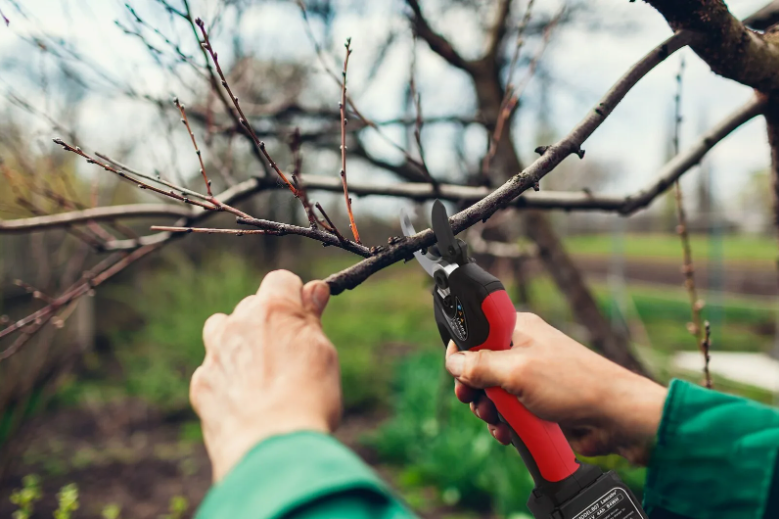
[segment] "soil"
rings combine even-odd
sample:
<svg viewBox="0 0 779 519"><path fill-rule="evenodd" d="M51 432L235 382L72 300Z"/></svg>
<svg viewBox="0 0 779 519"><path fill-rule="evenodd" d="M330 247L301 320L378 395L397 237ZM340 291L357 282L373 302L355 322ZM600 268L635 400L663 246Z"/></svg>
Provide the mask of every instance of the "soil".
<svg viewBox="0 0 779 519"><path fill-rule="evenodd" d="M709 272L704 261L695 263L696 284L700 289L717 288L725 292L748 295L767 296L776 296L777 276L775 268L752 265L726 264L718 277L718 287L709 287ZM661 284L681 286L684 281L680 263L666 261L629 258L624 262L624 273L626 281L653 284ZM576 255L575 260L580 269L590 277L597 279L607 278L612 268L611 259L607 257ZM533 268L539 270L544 267L536 263Z"/></svg>
<svg viewBox="0 0 779 519"><path fill-rule="evenodd" d="M165 416L139 401L128 400L98 407L67 408L55 410L28 422L10 452L11 462L0 485L0 518L8 518L16 508L9 500L12 491L21 487L21 477L32 473L40 475L43 499L36 504L32 519L50 518L57 506L56 493L66 484L74 483L78 485L80 506L73 519L101 519L103 509L110 504L120 505L122 519L157 519L167 514L171 497L184 496L190 505L181 519L192 517L211 484L210 466L202 440L183 437L181 431L192 430L193 417L189 415L177 417ZM375 414L346 416L336 436L376 469L385 480L392 482L396 469L381 465L375 453L360 442L360 438L380 424L385 416ZM437 502L437 491L423 489L430 497L430 507L420 516L431 519L450 517L455 510ZM461 509L457 517L463 517ZM466 517L478 517L470 513Z"/></svg>

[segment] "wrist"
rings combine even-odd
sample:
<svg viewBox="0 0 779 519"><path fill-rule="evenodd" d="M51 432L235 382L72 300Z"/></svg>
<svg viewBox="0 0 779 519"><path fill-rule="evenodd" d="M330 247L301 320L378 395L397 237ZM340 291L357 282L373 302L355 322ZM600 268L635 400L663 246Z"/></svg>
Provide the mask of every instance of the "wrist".
<svg viewBox="0 0 779 519"><path fill-rule="evenodd" d="M667 388L649 379L627 371L614 386L614 394L609 397L612 403L609 407L607 421L613 429L618 453L636 465L645 465L648 461L649 455L653 446L662 417L663 410L667 394Z"/></svg>
<svg viewBox="0 0 779 519"><path fill-rule="evenodd" d="M213 441L214 449L208 448L213 470L212 479L217 483L238 464L244 456L257 445L273 437L305 431L330 434L332 431L326 420L308 416L281 416L276 419L238 423L221 431L222 438Z"/></svg>

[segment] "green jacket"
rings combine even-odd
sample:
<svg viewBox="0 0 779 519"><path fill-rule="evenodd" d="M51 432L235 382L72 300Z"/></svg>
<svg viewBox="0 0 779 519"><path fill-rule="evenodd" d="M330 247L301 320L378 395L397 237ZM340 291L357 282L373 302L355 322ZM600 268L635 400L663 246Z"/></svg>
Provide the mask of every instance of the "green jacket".
<svg viewBox="0 0 779 519"><path fill-rule="evenodd" d="M777 466L779 447L779 411L748 400L704 389L683 381L674 380L670 387L656 443L648 469L644 500L644 506L651 519L779 519L779 480ZM331 437L311 432L301 432L268 439L255 446L223 480L212 488L197 513L197 519L402 519L416 517L358 457Z"/></svg>

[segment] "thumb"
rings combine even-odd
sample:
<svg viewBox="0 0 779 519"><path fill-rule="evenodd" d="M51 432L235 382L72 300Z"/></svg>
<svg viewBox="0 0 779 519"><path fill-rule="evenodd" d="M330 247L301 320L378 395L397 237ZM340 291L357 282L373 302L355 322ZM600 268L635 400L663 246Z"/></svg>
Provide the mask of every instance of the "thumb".
<svg viewBox="0 0 779 519"><path fill-rule="evenodd" d="M446 360L446 369L461 382L475 388L502 387L516 385L516 381L512 381L512 375L516 372L515 365L521 361L516 352L509 350L499 351L481 350L476 352L469 351L457 352L448 356Z"/></svg>
<svg viewBox="0 0 779 519"><path fill-rule="evenodd" d="M306 284L302 290L302 299L304 307L309 311L313 313L318 317L321 317L328 302L330 297L330 290L328 284L320 280L315 280Z"/></svg>

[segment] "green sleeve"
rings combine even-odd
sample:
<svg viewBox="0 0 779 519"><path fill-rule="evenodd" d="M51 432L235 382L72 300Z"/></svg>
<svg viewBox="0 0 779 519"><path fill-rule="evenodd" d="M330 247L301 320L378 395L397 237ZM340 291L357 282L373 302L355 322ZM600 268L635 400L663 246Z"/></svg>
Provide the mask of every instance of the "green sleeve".
<svg viewBox="0 0 779 519"><path fill-rule="evenodd" d="M409 519L415 516L399 502L375 473L354 454L332 437L314 432L299 432L270 438L259 443L230 471L222 481L212 487L196 514L196 519L265 519L278 518L313 519L337 518L342 519Z"/></svg>
<svg viewBox="0 0 779 519"><path fill-rule="evenodd" d="M779 411L749 400L713 391L679 380L673 380L670 386L656 443L648 468L644 499L645 508L651 519L660 518L676 518L759 519L779 517L779 478L775 478L779 445Z"/></svg>

